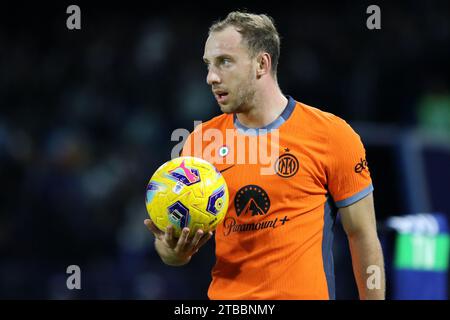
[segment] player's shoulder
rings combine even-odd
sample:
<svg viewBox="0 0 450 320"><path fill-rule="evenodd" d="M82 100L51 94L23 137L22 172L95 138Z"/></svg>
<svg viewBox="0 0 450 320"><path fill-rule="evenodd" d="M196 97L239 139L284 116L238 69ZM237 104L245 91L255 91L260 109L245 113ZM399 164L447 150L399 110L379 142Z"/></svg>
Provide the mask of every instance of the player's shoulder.
<svg viewBox="0 0 450 320"><path fill-rule="evenodd" d="M345 120L334 114L306 104L301 102L297 102L302 114L303 120L310 121L318 125L329 126L345 122Z"/></svg>
<svg viewBox="0 0 450 320"><path fill-rule="evenodd" d="M353 130L348 122L342 118L334 114L306 104L298 102L301 110L301 116L305 122L312 126L320 126L328 131L343 130Z"/></svg>

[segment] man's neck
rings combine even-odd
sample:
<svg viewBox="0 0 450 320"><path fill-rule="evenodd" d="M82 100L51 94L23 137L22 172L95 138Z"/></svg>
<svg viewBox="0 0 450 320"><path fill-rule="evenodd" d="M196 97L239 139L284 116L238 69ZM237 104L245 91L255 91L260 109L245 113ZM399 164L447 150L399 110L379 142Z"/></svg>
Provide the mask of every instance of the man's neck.
<svg viewBox="0 0 450 320"><path fill-rule="evenodd" d="M261 128L267 126L278 118L282 113L287 105L288 100L282 93L277 85L270 90L263 90L260 94L256 94L253 102L248 111L235 114L241 124L249 128Z"/></svg>

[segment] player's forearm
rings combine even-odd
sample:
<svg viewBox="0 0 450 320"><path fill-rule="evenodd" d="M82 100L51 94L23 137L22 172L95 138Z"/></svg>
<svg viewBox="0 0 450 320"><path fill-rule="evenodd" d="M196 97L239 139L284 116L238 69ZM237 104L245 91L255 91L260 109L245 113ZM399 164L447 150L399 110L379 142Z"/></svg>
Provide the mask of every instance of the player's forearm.
<svg viewBox="0 0 450 320"><path fill-rule="evenodd" d="M383 256L381 246L377 236L376 235L358 234L356 233L349 236L349 242L352 258L353 269L358 288L360 299L367 300L374 300L385 299L385 277Z"/></svg>

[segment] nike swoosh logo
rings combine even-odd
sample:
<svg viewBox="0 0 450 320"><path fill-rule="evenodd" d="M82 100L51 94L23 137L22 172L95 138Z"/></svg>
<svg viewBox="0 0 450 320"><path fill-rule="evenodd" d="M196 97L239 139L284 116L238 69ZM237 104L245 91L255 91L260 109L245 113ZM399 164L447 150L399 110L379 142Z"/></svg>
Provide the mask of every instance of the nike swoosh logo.
<svg viewBox="0 0 450 320"><path fill-rule="evenodd" d="M235 166L235 164L232 165L222 170L219 171L222 173Z"/></svg>

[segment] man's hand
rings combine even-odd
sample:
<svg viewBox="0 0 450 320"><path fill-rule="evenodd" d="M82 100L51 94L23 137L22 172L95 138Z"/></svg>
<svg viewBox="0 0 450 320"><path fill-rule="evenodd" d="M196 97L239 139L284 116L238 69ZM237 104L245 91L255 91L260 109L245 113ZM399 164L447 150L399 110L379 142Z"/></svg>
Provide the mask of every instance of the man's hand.
<svg viewBox="0 0 450 320"><path fill-rule="evenodd" d="M168 225L166 232L160 231L150 219L145 219L144 223L147 227L155 236L155 248L164 263L173 266L181 266L187 264L190 260L193 254L194 254L211 238L213 234L211 231L205 234L202 230L198 230L193 237L189 237L189 228L185 228L183 229L179 238L175 238L173 234L174 229L172 225Z"/></svg>

